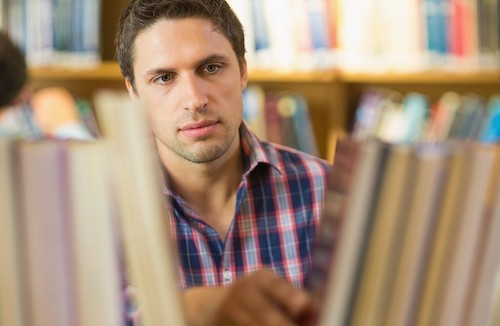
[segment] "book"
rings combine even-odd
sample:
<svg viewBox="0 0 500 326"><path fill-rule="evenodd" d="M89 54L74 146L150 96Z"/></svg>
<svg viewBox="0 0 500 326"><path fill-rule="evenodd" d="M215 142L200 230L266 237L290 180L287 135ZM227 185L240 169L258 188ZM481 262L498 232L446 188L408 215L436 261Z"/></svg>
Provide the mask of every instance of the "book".
<svg viewBox="0 0 500 326"><path fill-rule="evenodd" d="M297 22L294 16L293 8L296 0L279 0L269 1L263 0L263 12L267 28L267 35L269 42L270 60L265 64L271 64L271 68L285 71L298 66L298 62L297 58L298 48L295 29ZM261 65L266 62L260 62ZM279 15L275 14L279 11Z"/></svg>
<svg viewBox="0 0 500 326"><path fill-rule="evenodd" d="M483 122L479 136L479 141L487 143L494 143L500 141L500 96L494 96L490 98L487 109L486 117Z"/></svg>
<svg viewBox="0 0 500 326"><path fill-rule="evenodd" d="M450 0L449 5L449 36L448 41L450 45L450 53L452 56L452 64L463 69L470 69L478 66L476 61L478 57L478 34L477 1L461 0Z"/></svg>
<svg viewBox="0 0 500 326"><path fill-rule="evenodd" d="M498 325L500 322L500 272L497 271L495 281L493 285L494 289L493 288L494 293L491 306L491 311L488 317L488 325L492 326L494 325Z"/></svg>
<svg viewBox="0 0 500 326"><path fill-rule="evenodd" d="M322 222L325 227L321 226L317 241L321 246L322 237L329 238L329 232L339 232L337 241L324 248L317 259L313 253L312 270L318 269L315 265L321 266L325 264L329 266L326 273L322 273L323 277L318 277L313 283L321 285L321 290L311 290L313 294L321 304L320 311L317 320L317 325L343 325L349 322L349 315L359 272L359 266L363 256L365 248L364 240L370 227L371 212L376 201L376 197L380 176L380 171L384 163L384 152L382 144L376 141L360 142L351 140L347 138L338 141L334 164L345 155L343 151L357 150L359 156L353 163L350 174L337 176L344 178L351 178L350 184L346 194L329 195L330 203ZM340 224L339 231L331 227ZM319 259L322 257L332 257L329 259ZM335 181L331 182L335 185Z"/></svg>
<svg viewBox="0 0 500 326"><path fill-rule="evenodd" d="M446 62L448 52L448 40L449 30L447 20L448 15L447 0L424 0L422 4L422 15L425 23L424 27L425 43L428 56L428 61L431 66L439 66Z"/></svg>
<svg viewBox="0 0 500 326"><path fill-rule="evenodd" d="M255 50L256 52L253 21L252 0L227 0L228 3L242 24L244 32L245 39L245 43L246 55L247 66L249 70L255 69L257 64Z"/></svg>
<svg viewBox="0 0 500 326"><path fill-rule="evenodd" d="M13 154L17 138L0 137L0 190L0 230L0 260L2 263L2 268L0 268L0 325L5 325L20 326L25 325L25 319L26 315L22 287L22 275L23 275L21 263L21 244L19 240L19 209L15 192L16 185L15 170L16 163Z"/></svg>
<svg viewBox="0 0 500 326"><path fill-rule="evenodd" d="M75 304L74 270L71 261L71 238L70 221L68 217L68 191L66 163L67 158L62 142L41 141L37 142L21 141L16 147L16 154L19 160L18 166L19 170L18 193L21 209L19 222L21 231L20 236L22 243L22 263L24 274L23 283L25 287L27 323L31 325L50 325L54 326L73 325L77 323Z"/></svg>
<svg viewBox="0 0 500 326"><path fill-rule="evenodd" d="M484 145L476 144L469 146L467 154L468 166L468 178L465 187L465 194L461 203L459 222L453 237L453 244L449 259L449 272L443 281L442 298L435 321L440 325L455 325L461 323L462 312L466 310L466 293L472 279L473 264L479 242L479 236L484 215L486 192L492 171L494 157L490 147Z"/></svg>
<svg viewBox="0 0 500 326"><path fill-rule="evenodd" d="M102 142L66 142L64 146L67 156L68 208L68 216L70 220L70 227L72 255L72 264L75 275L74 279L76 306L76 313L79 325L122 325L124 315L121 288L122 275L119 267L118 235L117 224L114 218L112 188L109 161L109 144Z"/></svg>
<svg viewBox="0 0 500 326"><path fill-rule="evenodd" d="M250 85L245 88L243 95L243 116L244 120L248 123L252 131L262 140L267 140L267 128L266 117L264 108L265 104L265 92L260 86L256 85Z"/></svg>
<svg viewBox="0 0 500 326"><path fill-rule="evenodd" d="M319 155L313 128L306 99L301 94L290 92L282 92L277 94L276 109L278 116L279 114L281 125L281 138L284 144L310 154L317 156Z"/></svg>
<svg viewBox="0 0 500 326"><path fill-rule="evenodd" d="M299 141L301 130L296 127L295 121L297 117L298 111L297 104L294 98L287 94L278 94L276 104L276 112L279 117L280 121L280 127L281 134L282 144L296 149L300 149L300 145Z"/></svg>
<svg viewBox="0 0 500 326"><path fill-rule="evenodd" d="M381 185L379 199L375 209L372 228L367 240L366 251L359 281L359 285L352 314L352 325L383 325L383 320L388 302L392 281L396 276L395 272L399 250L403 241L402 236L406 220L404 217L408 206L411 180L413 176L411 172L412 147L407 145L394 145L390 148Z"/></svg>
<svg viewBox="0 0 500 326"><path fill-rule="evenodd" d="M299 149L312 155L319 156L319 151L316 139L314 128L312 121L310 112L310 108L306 99L304 96L298 93L294 93L292 96L296 103L297 113L294 117L294 123L295 127L299 132L298 142L299 144Z"/></svg>
<svg viewBox="0 0 500 326"><path fill-rule="evenodd" d="M403 95L396 92L392 92L382 101L381 113L378 124L378 126L373 136L374 136L383 141L394 143L398 143L402 142L409 129L410 122L407 118L407 116L403 110Z"/></svg>
<svg viewBox="0 0 500 326"><path fill-rule="evenodd" d="M416 318L416 307L418 303L423 278L428 259L430 245L438 216L438 205L442 199L443 191L442 186L447 177L447 161L450 154L447 147L433 144L422 144L415 148L411 159L414 164L411 171L413 178L413 184L407 185L412 190L409 194L410 200L407 207L405 226L401 236L403 240L400 244L401 248L394 272L394 278L386 315L382 325L406 325Z"/></svg>
<svg viewBox="0 0 500 326"><path fill-rule="evenodd" d="M100 51L101 47L100 30L101 1L97 0L71 0L70 5L70 55L67 63L74 67L82 67L95 65L100 62Z"/></svg>
<svg viewBox="0 0 500 326"><path fill-rule="evenodd" d="M381 117L383 113L383 103L392 91L375 87L369 87L363 91L362 95L355 113L354 123L351 134L354 139L365 140L374 136L379 125Z"/></svg>
<svg viewBox="0 0 500 326"><path fill-rule="evenodd" d="M454 140L477 139L477 137L473 138L475 134L477 135L479 125L484 115L485 108L481 105L481 101L478 96L471 94L464 94L462 100L455 113L455 115L449 131L448 139Z"/></svg>
<svg viewBox="0 0 500 326"><path fill-rule="evenodd" d="M429 110L429 102L428 98L424 95L420 93L414 92L410 92L404 96L402 105L402 109L404 113L405 120L407 128L400 141L402 143L414 143L420 139L421 139L424 126L427 120L427 114Z"/></svg>
<svg viewBox="0 0 500 326"><path fill-rule="evenodd" d="M95 114L94 110L90 101L84 98L75 98L77 108L81 121L85 126L88 130L91 135L95 138L99 138L100 134L99 128Z"/></svg>
<svg viewBox="0 0 500 326"><path fill-rule="evenodd" d="M468 108L465 112L465 116L462 121L460 128L459 133L457 138L463 140L468 140L477 141L479 138L480 130L481 126L486 119L487 105L482 97L478 96L474 94L469 94L464 97L464 105L468 106Z"/></svg>
<svg viewBox="0 0 500 326"><path fill-rule="evenodd" d="M252 20L252 25L254 28L253 32L254 40L254 46L256 65L260 68L271 68L272 59L271 50L269 31L270 26L268 26L268 22L266 18L265 7L265 0L251 0Z"/></svg>
<svg viewBox="0 0 500 326"><path fill-rule="evenodd" d="M495 275L500 265L500 255L497 254L500 247L500 146L495 148L491 148L495 155L488 187L483 219L479 236L479 244L476 251L473 265L474 267L472 282L469 283L468 291L466 297L468 298L465 307L462 321L468 325L487 325L488 316L491 316L493 289L492 285L495 281Z"/></svg>
<svg viewBox="0 0 500 326"><path fill-rule="evenodd" d="M332 67L334 65L333 46L331 43L331 38L330 34L332 26L328 16L331 12L327 11L330 9L328 4L329 0L305 0L306 6L305 6L310 35L312 49L311 50L311 59L313 62L313 67L317 69L324 69Z"/></svg>
<svg viewBox="0 0 500 326"><path fill-rule="evenodd" d="M498 4L499 6L498 0L478 0L477 6L478 14L478 32L479 38L478 43L480 59L480 68L497 67L497 57L500 50L500 43L498 27L499 22Z"/></svg>
<svg viewBox="0 0 500 326"><path fill-rule="evenodd" d="M277 103L280 95L276 92L266 92L264 102L264 110L266 125L266 129L267 141L278 144L283 144L284 142L282 132L282 125L281 118L277 110Z"/></svg>
<svg viewBox="0 0 500 326"><path fill-rule="evenodd" d="M500 180L500 149L497 145L474 142L449 142L406 144L385 143L374 140L361 142L351 137L339 140L333 168L334 172L328 197L328 204L313 251L312 268L305 286L321 304L315 325L485 325L496 318L493 284L500 260L498 254L500 225L498 221ZM368 168L367 146L375 144L378 159L372 157Z"/></svg>
<svg viewBox="0 0 500 326"><path fill-rule="evenodd" d="M428 265L422 286L422 290L418 311L417 325L431 325L434 321L437 310L442 300L442 285L445 281L449 268L449 259L453 244L453 238L456 232L456 227L459 223L461 204L464 199L468 176L467 173L468 167L466 163L466 153L463 148L457 146L453 151L449 166L449 176L444 185L444 194L440 209L439 216L436 228L434 239L431 245L431 253L428 261Z"/></svg>
<svg viewBox="0 0 500 326"><path fill-rule="evenodd" d="M433 106L431 109L429 124L427 133L424 139L426 141L442 141L447 140L456 112L461 103L462 97L457 93L448 91L441 95L437 102Z"/></svg>
<svg viewBox="0 0 500 326"><path fill-rule="evenodd" d="M53 15L53 5L51 0L40 0L31 3L29 6L23 1L23 8L26 20L26 33L24 36L24 40L26 45L25 50L25 54L26 62L31 66L41 66L49 64L53 62L53 43L52 32L54 29L52 17Z"/></svg>
<svg viewBox="0 0 500 326"><path fill-rule="evenodd" d="M114 158L110 162L113 173L112 181L115 186L117 207L125 253L125 260L131 283L137 290L137 298L143 319L144 325L185 325L179 290L176 280L176 259L174 253L174 245L171 241L169 225L170 205L162 198L160 170L151 141L147 122L139 103L132 101L125 92L115 92L108 90L103 90L95 94L94 101L98 118L102 127L102 137L110 143L110 150Z"/></svg>
<svg viewBox="0 0 500 326"><path fill-rule="evenodd" d="M318 300L322 299L325 294L324 284L327 280L332 259L335 259L335 253L337 250L339 232L344 223L344 216L347 204L348 196L351 191L357 167L360 161L361 151L361 145L346 138L340 138L336 148L336 158L334 161L332 172L332 177L329 183L326 204L325 215L322 220L312 254L312 266L311 271L307 276L305 280L305 287L314 294Z"/></svg>

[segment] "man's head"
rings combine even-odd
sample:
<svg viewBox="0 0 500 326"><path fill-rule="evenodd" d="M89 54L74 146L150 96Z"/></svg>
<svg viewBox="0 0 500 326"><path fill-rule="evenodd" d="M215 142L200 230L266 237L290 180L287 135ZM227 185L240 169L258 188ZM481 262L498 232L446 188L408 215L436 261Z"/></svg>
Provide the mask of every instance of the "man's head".
<svg viewBox="0 0 500 326"><path fill-rule="evenodd" d="M244 63L245 48L244 41L244 34L242 25L225 0L131 0L123 12L120 19L116 39L116 54L123 76L130 81L131 85L135 87L135 80L133 66L135 55L135 42L137 35L161 19L180 19L193 17L200 18L206 18L212 23L216 30L225 36L230 43L235 53L241 68Z"/></svg>
<svg viewBox="0 0 500 326"><path fill-rule="evenodd" d="M239 129L242 119L242 92L247 82L247 74L242 26L226 2L222 0L132 0L121 18L117 40L117 54L130 96L141 101L148 117L162 160L172 167L175 160L181 167L188 161L195 163L221 162L229 158L234 158L239 149Z"/></svg>
<svg viewBox="0 0 500 326"><path fill-rule="evenodd" d="M21 92L27 80L27 68L24 56L20 49L17 47L5 33L0 32L0 108L8 106L14 102Z"/></svg>

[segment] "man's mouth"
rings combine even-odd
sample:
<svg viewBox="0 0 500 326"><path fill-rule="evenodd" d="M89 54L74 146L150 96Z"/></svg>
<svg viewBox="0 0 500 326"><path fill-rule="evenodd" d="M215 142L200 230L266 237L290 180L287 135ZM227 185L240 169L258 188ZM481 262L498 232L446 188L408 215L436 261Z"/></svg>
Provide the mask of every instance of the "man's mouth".
<svg viewBox="0 0 500 326"><path fill-rule="evenodd" d="M184 135L191 138L196 138L205 137L207 136L215 130L219 122L215 121L200 121L202 122L191 123L184 126L180 129L180 132Z"/></svg>

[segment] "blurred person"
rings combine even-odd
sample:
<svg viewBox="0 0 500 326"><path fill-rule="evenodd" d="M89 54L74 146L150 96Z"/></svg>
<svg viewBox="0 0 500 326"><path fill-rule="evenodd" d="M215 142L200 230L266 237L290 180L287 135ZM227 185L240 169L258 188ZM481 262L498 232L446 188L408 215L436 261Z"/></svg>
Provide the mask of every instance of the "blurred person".
<svg viewBox="0 0 500 326"><path fill-rule="evenodd" d="M0 32L0 135L19 134L27 138L48 138L90 140L94 138L81 120L75 100L68 90L62 87L49 87L34 91L29 84L27 66L24 55L19 47L4 32Z"/></svg>
<svg viewBox="0 0 500 326"><path fill-rule="evenodd" d="M192 325L290 325L305 324L314 311L314 305L309 294L302 290L305 275L310 271L311 249L324 211L328 180L331 173L331 166L327 161L283 146L262 141L252 132L242 118L242 93L247 84L248 78L242 25L225 0L131 0L121 15L116 39L118 60L130 97L142 102L149 120L168 186L163 192L172 203L171 229L178 259L179 286L183 288L182 297L188 322Z"/></svg>

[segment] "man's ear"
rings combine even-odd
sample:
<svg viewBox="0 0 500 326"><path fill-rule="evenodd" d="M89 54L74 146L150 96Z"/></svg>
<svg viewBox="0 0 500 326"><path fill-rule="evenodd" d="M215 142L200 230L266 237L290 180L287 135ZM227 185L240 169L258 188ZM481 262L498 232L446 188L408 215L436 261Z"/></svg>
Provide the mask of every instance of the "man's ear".
<svg viewBox="0 0 500 326"><path fill-rule="evenodd" d="M137 94L134 87L131 82L129 78L125 78L125 84L129 95L133 100L137 99Z"/></svg>
<svg viewBox="0 0 500 326"><path fill-rule="evenodd" d="M248 81L248 72L247 63L245 58L243 58L240 67L240 72L241 78L240 76L241 88L244 89L245 89L247 85Z"/></svg>

